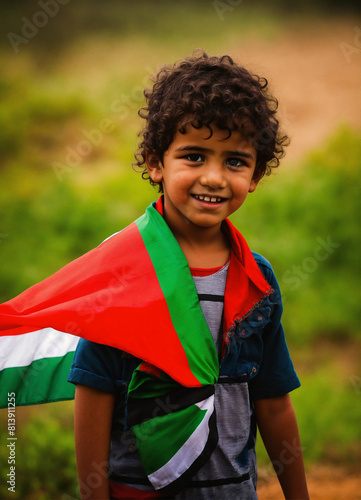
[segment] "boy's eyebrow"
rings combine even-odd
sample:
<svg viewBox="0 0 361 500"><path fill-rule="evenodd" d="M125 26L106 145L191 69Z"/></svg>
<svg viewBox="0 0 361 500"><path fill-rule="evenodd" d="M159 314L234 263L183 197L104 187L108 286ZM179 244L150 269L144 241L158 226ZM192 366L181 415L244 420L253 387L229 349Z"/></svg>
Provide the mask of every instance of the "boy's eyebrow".
<svg viewBox="0 0 361 500"><path fill-rule="evenodd" d="M199 146L186 145L176 149L176 152L187 152L191 151L196 152L201 152L210 154L214 153L214 150ZM244 151L231 150L222 152L223 157L224 156L235 156L244 157L249 159L252 160L254 159L253 155Z"/></svg>

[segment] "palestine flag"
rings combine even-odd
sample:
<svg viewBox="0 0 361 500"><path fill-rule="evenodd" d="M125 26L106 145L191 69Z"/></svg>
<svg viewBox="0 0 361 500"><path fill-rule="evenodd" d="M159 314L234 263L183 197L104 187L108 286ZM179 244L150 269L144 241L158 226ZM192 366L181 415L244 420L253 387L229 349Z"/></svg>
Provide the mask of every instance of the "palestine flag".
<svg viewBox="0 0 361 500"><path fill-rule="evenodd" d="M138 442L139 452L147 475L154 488L171 494L184 487L189 479L208 459L217 443L216 416L214 406L214 386L219 376L219 363L214 342L200 307L196 288L184 255L168 226L153 203L139 219L106 240L98 247L72 262L53 275L0 306L0 407L7 407L7 394L14 392L17 405L27 405L73 398L74 387L66 381L79 337L118 348L144 361L135 371L128 390L128 418ZM230 222L225 221L232 245L238 246L235 255L237 271L227 281L237 292L237 303L243 304L235 317L227 315L231 304L224 303L228 330L235 320L239 321L265 296L272 291L258 267L244 239Z"/></svg>
<svg viewBox="0 0 361 500"><path fill-rule="evenodd" d="M20 391L26 390L28 375L25 368L44 359L50 360L34 371L38 372L38 379L48 379L46 368L55 362L50 358L59 358L76 348L75 336L118 348L155 366L184 386L193 387L214 383L218 377L218 361L215 346L199 304L197 292L184 255L163 218L152 205L144 215L123 230L107 239L99 246L66 266L53 275L0 306L0 348L1 372L0 377L1 407L6 406L6 393L14 391L20 397ZM47 389L39 384L39 394L33 398L24 394L20 399L25 405L46 402ZM14 375L8 377L7 370L19 369L19 383ZM58 332L70 334L66 342ZM23 349L26 355L20 356Z"/></svg>
<svg viewBox="0 0 361 500"><path fill-rule="evenodd" d="M17 405L27 405L73 398L74 388L67 380L74 351L79 337L118 348L145 361L138 369L130 386L130 401L147 400L148 411L158 398L181 387L196 388L208 387L205 392L189 390L190 396L183 395L182 401L175 411L154 415L154 412L136 412L132 422L142 459L150 480L157 490L173 484L178 485L206 460L217 442L213 400L213 384L217 381L219 366L215 345L200 307L194 283L184 255L166 223L152 204L144 215L123 230L110 237L98 247L61 269L53 275L0 306L0 407L7 407L7 394L14 391ZM145 426L151 426L152 432L144 433ZM182 464L177 468L173 467L175 462ZM157 448L157 461L153 460Z"/></svg>

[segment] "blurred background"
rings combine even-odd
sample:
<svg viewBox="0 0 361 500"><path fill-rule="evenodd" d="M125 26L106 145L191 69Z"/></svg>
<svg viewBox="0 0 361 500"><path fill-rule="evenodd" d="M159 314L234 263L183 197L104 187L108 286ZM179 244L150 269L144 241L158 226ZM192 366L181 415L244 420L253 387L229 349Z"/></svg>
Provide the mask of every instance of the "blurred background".
<svg viewBox="0 0 361 500"><path fill-rule="evenodd" d="M149 85L149 76L161 66L189 55L199 47L211 54L230 54L236 61L269 80L271 91L278 97L281 122L292 142L278 172L264 179L242 209L231 218L253 248L272 262L284 296L284 324L291 353L303 386L292 395L298 418L313 500L360 499L361 485L359 475L361 460L360 281L360 156L361 17L358 2L321 0L296 1L204 0L166 1L64 0L22 1L0 3L0 175L0 301L5 301L59 269L138 217L158 193L131 168L142 124L136 112L143 104L143 87ZM79 499L73 441L73 402L17 409L17 492L8 492L6 482L8 452L5 443L7 413L1 412L0 475L0 499ZM281 495L261 442L258 443L260 478L260 500L280 499Z"/></svg>

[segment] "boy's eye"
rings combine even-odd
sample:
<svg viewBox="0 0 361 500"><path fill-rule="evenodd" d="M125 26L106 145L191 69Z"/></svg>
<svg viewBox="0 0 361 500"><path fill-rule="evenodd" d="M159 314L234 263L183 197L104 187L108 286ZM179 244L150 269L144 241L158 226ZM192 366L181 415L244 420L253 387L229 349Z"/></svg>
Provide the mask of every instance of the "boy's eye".
<svg viewBox="0 0 361 500"><path fill-rule="evenodd" d="M239 158L229 158L227 161L227 165L231 166L232 167L239 167L244 165L245 164L244 161Z"/></svg>
<svg viewBox="0 0 361 500"><path fill-rule="evenodd" d="M192 153L185 156L186 159L192 162L202 162L203 160L203 156L197 153Z"/></svg>

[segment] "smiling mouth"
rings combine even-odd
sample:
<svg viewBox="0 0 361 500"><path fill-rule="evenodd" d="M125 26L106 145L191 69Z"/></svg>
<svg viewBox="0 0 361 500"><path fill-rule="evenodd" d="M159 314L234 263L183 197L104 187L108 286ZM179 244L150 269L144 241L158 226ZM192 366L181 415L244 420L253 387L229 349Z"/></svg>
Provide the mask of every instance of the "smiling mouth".
<svg viewBox="0 0 361 500"><path fill-rule="evenodd" d="M212 196L206 195L200 195L194 194L193 197L201 201L203 201L211 203L219 203L226 200L224 199L226 198Z"/></svg>

